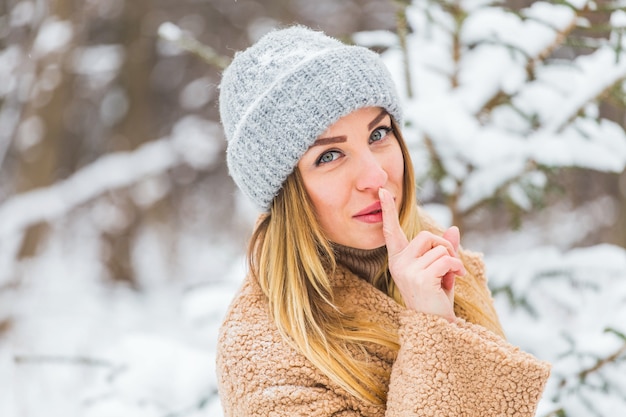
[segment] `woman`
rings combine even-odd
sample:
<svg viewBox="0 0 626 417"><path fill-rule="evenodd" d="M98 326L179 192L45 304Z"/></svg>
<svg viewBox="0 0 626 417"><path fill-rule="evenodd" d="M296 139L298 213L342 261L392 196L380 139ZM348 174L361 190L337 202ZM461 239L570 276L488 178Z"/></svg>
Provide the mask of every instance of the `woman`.
<svg viewBox="0 0 626 417"><path fill-rule="evenodd" d="M454 227L442 232L417 208L412 162L399 129L401 114L392 78L376 54L364 48L348 45L301 26L271 32L245 51L237 54L223 75L220 91L220 111L228 142L227 157L230 174L240 188L263 212L250 241L248 255L250 272L230 308L220 332L217 356L219 391L226 416L533 416L549 373L549 366L505 341L485 279L481 257L459 249L459 230Z"/></svg>

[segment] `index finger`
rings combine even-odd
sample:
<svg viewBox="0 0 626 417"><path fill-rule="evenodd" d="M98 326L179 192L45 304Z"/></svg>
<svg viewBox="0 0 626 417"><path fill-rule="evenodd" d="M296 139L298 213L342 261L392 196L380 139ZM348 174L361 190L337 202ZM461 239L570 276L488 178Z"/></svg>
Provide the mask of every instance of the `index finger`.
<svg viewBox="0 0 626 417"><path fill-rule="evenodd" d="M442 237L451 243L455 252L455 254L458 253L459 248L460 244L460 232L457 226L452 226L444 232Z"/></svg>
<svg viewBox="0 0 626 417"><path fill-rule="evenodd" d="M387 248L388 253L390 257L395 255L403 250L409 243L405 234L400 225L394 200L389 191L381 187L379 190L379 197L381 204L383 223L383 233Z"/></svg>

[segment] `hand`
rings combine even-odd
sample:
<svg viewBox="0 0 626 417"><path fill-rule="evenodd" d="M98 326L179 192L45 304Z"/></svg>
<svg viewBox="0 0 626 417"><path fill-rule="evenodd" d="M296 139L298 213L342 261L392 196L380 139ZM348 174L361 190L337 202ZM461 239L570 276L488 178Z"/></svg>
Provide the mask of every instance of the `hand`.
<svg viewBox="0 0 626 417"><path fill-rule="evenodd" d="M388 253L390 272L402 296L407 307L425 313L438 315L452 322L456 319L454 312L454 283L456 275L463 276L466 272L462 262L457 255L460 238L459 230L454 226L450 228L441 237L426 231L420 232L410 243L400 226L395 203L391 195L387 190L380 188L379 193L383 216L383 232Z"/></svg>

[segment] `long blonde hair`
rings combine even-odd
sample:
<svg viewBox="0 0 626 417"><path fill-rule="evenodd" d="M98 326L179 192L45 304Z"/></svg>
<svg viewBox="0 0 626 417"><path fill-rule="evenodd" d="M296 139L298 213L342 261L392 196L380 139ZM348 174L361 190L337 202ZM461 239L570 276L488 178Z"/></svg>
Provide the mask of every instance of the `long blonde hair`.
<svg viewBox="0 0 626 417"><path fill-rule="evenodd" d="M320 227L305 189L297 167L283 185L281 192L275 197L269 214L260 221L251 238L248 250L249 267L268 299L270 313L281 334L329 378L350 393L363 400L379 405L385 403L387 387L381 385L381 372L370 364L358 360L350 353L349 346L362 346L366 343L378 344L397 351L399 347L398 335L393 331L343 312L334 297L332 278L337 264L332 247ZM399 221L408 238L412 239L421 229L417 204L414 173L408 149L393 119L392 128L400 145L404 158L403 200L399 210ZM404 303L385 266L372 283L399 303ZM464 311L480 311L479 307L466 300L454 299ZM487 327L493 324L489 316L485 314L484 320Z"/></svg>

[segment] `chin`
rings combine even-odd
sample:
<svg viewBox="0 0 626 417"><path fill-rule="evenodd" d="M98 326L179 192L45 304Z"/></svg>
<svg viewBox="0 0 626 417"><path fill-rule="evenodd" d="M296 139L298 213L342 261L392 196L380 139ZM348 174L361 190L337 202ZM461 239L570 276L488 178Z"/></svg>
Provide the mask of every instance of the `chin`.
<svg viewBox="0 0 626 417"><path fill-rule="evenodd" d="M386 244L382 231L382 226L376 230L368 230L360 231L363 233L354 233L346 234L348 233L326 236L330 241L348 247L364 250L368 250L380 248Z"/></svg>
<svg viewBox="0 0 626 417"><path fill-rule="evenodd" d="M382 237L379 239L363 239L356 241L352 244L345 246L350 246L358 249L369 250L376 249L386 245L386 243Z"/></svg>

